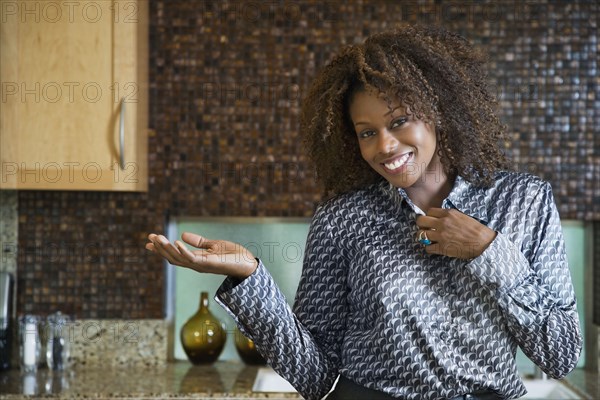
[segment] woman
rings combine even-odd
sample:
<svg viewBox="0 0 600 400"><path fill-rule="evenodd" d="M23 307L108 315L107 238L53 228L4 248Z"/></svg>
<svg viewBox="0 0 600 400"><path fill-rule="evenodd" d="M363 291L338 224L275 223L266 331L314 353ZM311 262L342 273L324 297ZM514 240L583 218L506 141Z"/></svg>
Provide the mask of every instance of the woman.
<svg viewBox="0 0 600 400"><path fill-rule="evenodd" d="M254 341L271 366L309 400L323 398L340 378L329 398L476 399L513 399L526 393L516 368L515 357L517 346L550 376L560 378L575 368L582 345L574 294L566 258L558 213L548 184L534 176L510 172L498 142L506 132L494 112L494 98L487 90L482 56L462 38L438 28L406 27L368 37L364 44L346 47L320 72L304 102L302 121L307 147L329 199L318 207L311 224L301 279L292 312L263 264L247 250L233 243L211 240L186 232L181 240L199 249L191 252L179 240L172 244L162 235L150 234L148 248L175 265L229 276L217 292L217 301L231 313L241 330Z"/></svg>

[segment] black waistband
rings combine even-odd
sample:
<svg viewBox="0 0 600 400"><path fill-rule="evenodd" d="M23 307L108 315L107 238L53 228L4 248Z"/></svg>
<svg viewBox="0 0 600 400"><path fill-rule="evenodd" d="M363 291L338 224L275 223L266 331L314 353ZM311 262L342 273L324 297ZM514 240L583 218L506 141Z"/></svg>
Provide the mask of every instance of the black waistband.
<svg viewBox="0 0 600 400"><path fill-rule="evenodd" d="M371 389L365 388L342 376L341 375L334 390L327 396L327 400L398 400L398 398L382 392ZM491 391L477 391L475 392L455 397L448 400L501 400L504 398Z"/></svg>

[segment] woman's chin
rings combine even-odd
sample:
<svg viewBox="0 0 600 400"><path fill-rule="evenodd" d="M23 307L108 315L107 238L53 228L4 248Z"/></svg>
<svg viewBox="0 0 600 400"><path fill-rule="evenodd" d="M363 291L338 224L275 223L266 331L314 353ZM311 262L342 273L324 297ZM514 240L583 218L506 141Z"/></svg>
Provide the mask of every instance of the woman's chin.
<svg viewBox="0 0 600 400"><path fill-rule="evenodd" d="M415 183L413 178L411 179L405 175L394 175L390 176L389 174L382 174L383 177L393 186L397 188L401 188L403 189L407 188L411 186Z"/></svg>

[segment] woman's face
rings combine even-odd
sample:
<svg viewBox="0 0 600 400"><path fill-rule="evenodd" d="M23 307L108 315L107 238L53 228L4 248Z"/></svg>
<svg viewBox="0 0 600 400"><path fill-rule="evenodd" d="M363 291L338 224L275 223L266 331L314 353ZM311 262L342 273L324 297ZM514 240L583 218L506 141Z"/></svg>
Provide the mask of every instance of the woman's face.
<svg viewBox="0 0 600 400"><path fill-rule="evenodd" d="M397 102L391 104L391 109L383 97L364 90L355 93L349 109L350 116L355 128L362 157L377 172L393 185L400 188L415 188L423 186L435 186L443 177L443 169L437 151L437 138L433 126L420 120L415 119L403 105Z"/></svg>

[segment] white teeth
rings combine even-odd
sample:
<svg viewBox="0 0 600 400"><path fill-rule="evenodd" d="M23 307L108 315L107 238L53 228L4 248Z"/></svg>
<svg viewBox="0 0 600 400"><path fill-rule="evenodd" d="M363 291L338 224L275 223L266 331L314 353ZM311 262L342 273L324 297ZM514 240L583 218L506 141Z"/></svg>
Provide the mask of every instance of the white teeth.
<svg viewBox="0 0 600 400"><path fill-rule="evenodd" d="M398 159L393 162L384 164L385 167L391 170L394 170L400 167L405 164L408 160L410 156L410 153L405 154L405 155Z"/></svg>

